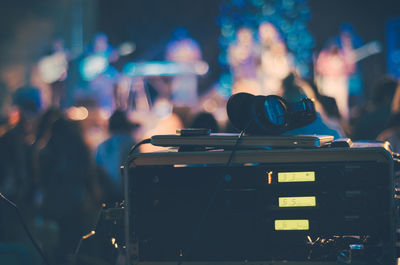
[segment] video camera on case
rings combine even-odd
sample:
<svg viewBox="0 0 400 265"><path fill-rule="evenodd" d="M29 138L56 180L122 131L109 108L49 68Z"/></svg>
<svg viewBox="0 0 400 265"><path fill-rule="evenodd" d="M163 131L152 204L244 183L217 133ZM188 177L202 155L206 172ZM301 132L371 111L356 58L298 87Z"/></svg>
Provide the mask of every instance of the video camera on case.
<svg viewBox="0 0 400 265"><path fill-rule="evenodd" d="M242 93L233 96L228 103L228 114L234 126L251 134L211 134L206 130L183 130L180 135L155 135L148 141L153 145L184 148L185 152L169 149L165 152L131 154L123 170L125 182L125 235L127 260L129 264L240 264L396 264L395 234L398 211L394 185L394 169L397 159L390 149L388 143L353 143L349 141L334 141L332 136L305 135L295 136L275 135L292 128L302 126L315 120L316 115L313 102L307 98L293 105L276 96L260 97Z"/></svg>

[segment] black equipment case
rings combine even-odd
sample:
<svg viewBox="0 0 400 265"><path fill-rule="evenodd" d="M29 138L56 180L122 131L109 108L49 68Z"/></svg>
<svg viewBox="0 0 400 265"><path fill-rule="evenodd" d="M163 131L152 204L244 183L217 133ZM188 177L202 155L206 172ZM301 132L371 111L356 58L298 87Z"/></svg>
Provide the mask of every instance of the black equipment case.
<svg viewBox="0 0 400 265"><path fill-rule="evenodd" d="M328 147L301 149L237 150L229 166L226 166L232 151L211 151L142 153L130 156L122 171L125 178L125 237L128 264L288 264L396 264L395 237L394 162L391 152L382 145L369 147L334 148Z"/></svg>

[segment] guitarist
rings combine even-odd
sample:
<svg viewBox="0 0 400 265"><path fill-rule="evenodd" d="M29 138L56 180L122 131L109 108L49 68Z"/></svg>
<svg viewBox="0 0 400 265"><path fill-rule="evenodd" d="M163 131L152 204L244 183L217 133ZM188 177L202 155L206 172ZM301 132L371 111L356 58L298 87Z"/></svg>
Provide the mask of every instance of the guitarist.
<svg viewBox="0 0 400 265"><path fill-rule="evenodd" d="M93 42L86 50L82 60L79 65L79 69L82 79L86 82L84 90L79 91L81 95L77 95L78 97L82 97L94 102L98 107L111 112L114 108L114 90L118 83L120 78L120 73L111 64L115 62L119 59L119 54L116 48L109 44L107 35L103 33L99 33L95 35Z"/></svg>
<svg viewBox="0 0 400 265"><path fill-rule="evenodd" d="M51 92L50 101L51 106L59 107L64 104L64 102L66 95L66 82L68 67L69 54L64 45L64 41L61 39L56 39L52 45L51 53L48 55L43 57L38 63L38 67L39 75L42 81L46 84L50 86L50 94Z"/></svg>
<svg viewBox="0 0 400 265"><path fill-rule="evenodd" d="M316 62L316 70L319 75L320 81L320 90L322 95L329 96L335 98L339 112L342 118L347 121L349 117L349 107L348 103L349 87L348 89L349 76L354 72L355 66L355 62L353 50L346 46L341 49L339 47L335 42L331 41L327 48L321 51Z"/></svg>

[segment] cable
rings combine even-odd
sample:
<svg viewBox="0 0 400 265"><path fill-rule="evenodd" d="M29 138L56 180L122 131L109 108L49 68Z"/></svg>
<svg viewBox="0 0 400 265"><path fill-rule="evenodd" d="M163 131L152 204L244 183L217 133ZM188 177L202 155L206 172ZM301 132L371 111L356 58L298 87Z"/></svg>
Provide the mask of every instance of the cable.
<svg viewBox="0 0 400 265"><path fill-rule="evenodd" d="M39 246L36 241L33 237L28 228L26 225L17 205L8 199L1 193L0 192L0 197L8 204L12 206L16 211L20 221L23 227L29 238L40 255L46 265L50 265L49 261L48 260Z"/></svg>
<svg viewBox="0 0 400 265"><path fill-rule="evenodd" d="M254 119L252 119L241 132L239 135L237 140L236 141L231 153L230 154L228 161L226 165L226 167L229 167L234 155L241 140L243 135L251 123Z"/></svg>
<svg viewBox="0 0 400 265"><path fill-rule="evenodd" d="M98 225L100 221L101 216L103 212L104 204L103 204L99 211L97 215L94 229L87 234L82 236L79 241L74 253L72 259L73 264L76 264L78 255L82 244L83 240L87 239L92 236L95 235Z"/></svg>
<svg viewBox="0 0 400 265"><path fill-rule="evenodd" d="M224 177L221 177L215 189L208 202L207 206L202 215L199 223L195 230L193 236L192 243L193 245L197 240L199 234L200 234L202 226L204 222L208 215L210 209L213 204L220 189L224 182ZM228 160L225 166L225 167L229 167L236 152L243 135L244 135L246 131L254 120L256 118L252 118L248 123L239 135L231 152ZM177 265L181 265L183 261L184 260L180 260ZM188 246L188 253L190 252L191 244L189 245Z"/></svg>
<svg viewBox="0 0 400 265"><path fill-rule="evenodd" d="M211 196L209 200L208 204L202 215L201 219L194 233L192 242L194 243L197 239L198 235L200 232L202 225L208 214L209 210L214 202L219 189L222 185L225 178L221 178L219 182L218 182L215 190ZM248 123L239 135L231 152L228 160L225 167L229 167L239 144L242 138L242 137L250 125L254 120L256 118L252 118ZM128 154L128 158L140 145L144 144L151 143L151 138L147 138L139 142L133 146ZM178 263L178 265L182 264L183 260ZM189 253L190 251L190 246L189 244L188 251Z"/></svg>
<svg viewBox="0 0 400 265"><path fill-rule="evenodd" d="M144 144L151 143L151 138L146 138L148 139L145 139L135 144L131 149L128 154L128 158L140 145Z"/></svg>

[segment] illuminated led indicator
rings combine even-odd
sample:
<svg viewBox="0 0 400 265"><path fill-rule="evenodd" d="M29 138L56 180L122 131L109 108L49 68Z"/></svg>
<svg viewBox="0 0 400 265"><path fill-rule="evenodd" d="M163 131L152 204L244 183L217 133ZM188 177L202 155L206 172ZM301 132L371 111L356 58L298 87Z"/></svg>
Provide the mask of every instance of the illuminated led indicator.
<svg viewBox="0 0 400 265"><path fill-rule="evenodd" d="M272 176L273 172L271 171L267 172L266 172L268 176L267 179L268 184L272 184Z"/></svg>
<svg viewBox="0 0 400 265"><path fill-rule="evenodd" d="M315 172L313 171L309 171L305 172L279 172L278 175L278 182L314 182L315 180Z"/></svg>
<svg viewBox="0 0 400 265"><path fill-rule="evenodd" d="M278 231L285 230L309 230L309 220L305 219L300 219L298 220L275 220L275 230L280 230Z"/></svg>
<svg viewBox="0 0 400 265"><path fill-rule="evenodd" d="M316 205L316 197L314 196L305 196L303 197L280 197L278 198L279 202L279 207L315 207Z"/></svg>

